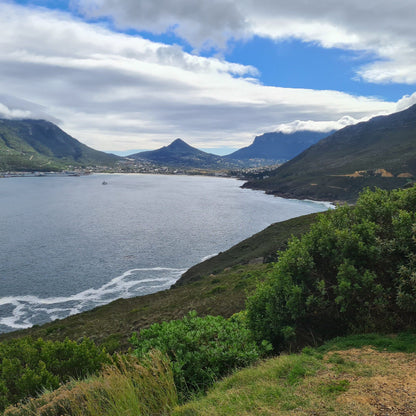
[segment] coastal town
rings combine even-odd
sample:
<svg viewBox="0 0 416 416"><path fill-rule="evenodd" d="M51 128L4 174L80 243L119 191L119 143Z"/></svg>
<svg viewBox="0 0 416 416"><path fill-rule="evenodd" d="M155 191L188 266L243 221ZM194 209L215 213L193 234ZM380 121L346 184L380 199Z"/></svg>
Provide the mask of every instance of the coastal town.
<svg viewBox="0 0 416 416"><path fill-rule="evenodd" d="M253 175L264 173L274 169L279 165L255 167L251 168L229 169L223 169L219 170L196 168L185 168L170 166L158 165L145 160L140 160L125 158L112 165L93 165L83 167L68 165L66 170L58 171L0 171L0 178L17 177L33 177L56 176L81 176L101 173L150 174L177 175L197 175L223 177L235 177L243 179Z"/></svg>

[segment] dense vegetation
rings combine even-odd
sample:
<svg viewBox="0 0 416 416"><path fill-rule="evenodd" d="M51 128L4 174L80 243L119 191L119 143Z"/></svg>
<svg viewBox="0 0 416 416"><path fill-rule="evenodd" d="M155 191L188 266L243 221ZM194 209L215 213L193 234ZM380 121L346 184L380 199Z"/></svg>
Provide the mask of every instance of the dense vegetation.
<svg viewBox="0 0 416 416"><path fill-rule="evenodd" d="M61 382L65 382L72 378L81 378L100 370L103 363L108 362L109 358L105 351L96 347L91 340L85 339L79 343L68 340L61 342L53 342L40 339L35 340L29 337L0 344L0 412L8 405L15 403L24 398L38 394L44 389L57 389Z"/></svg>
<svg viewBox="0 0 416 416"><path fill-rule="evenodd" d="M249 325L259 340L268 339L278 351L292 343L313 342L339 335L354 332L383 331L395 331L415 325L416 312L416 186L408 190L395 190L390 192L381 190L363 192L353 208L344 206L320 216L318 220L304 236L291 240L288 248L280 257L265 283L261 285L248 303Z"/></svg>
<svg viewBox="0 0 416 416"><path fill-rule="evenodd" d="M217 316L198 317L194 311L182 319L153 325L149 328L141 331L138 337L135 333L132 339L135 348L135 354L139 357L143 357L152 350L156 349L166 354L171 360L175 384L182 399L188 398L196 392L204 391L217 380L237 368L245 367L255 362L270 349L268 344L264 344L260 347L255 343L250 332L241 316L236 316L229 319Z"/></svg>
<svg viewBox="0 0 416 416"><path fill-rule="evenodd" d="M416 104L404 111L382 117L375 117L369 121L346 127L338 131L309 148L299 155L270 173L264 178L262 174L256 179L249 182L246 186L293 198L305 198L335 201L342 201L355 202L362 189L367 186L372 187L376 186L384 189L392 189L405 186L409 183L413 183L416 175Z"/></svg>

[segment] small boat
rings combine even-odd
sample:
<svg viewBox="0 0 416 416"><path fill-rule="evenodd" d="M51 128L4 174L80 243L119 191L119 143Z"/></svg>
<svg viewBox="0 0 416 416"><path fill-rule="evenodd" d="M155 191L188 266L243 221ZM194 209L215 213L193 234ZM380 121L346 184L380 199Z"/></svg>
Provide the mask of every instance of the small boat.
<svg viewBox="0 0 416 416"><path fill-rule="evenodd" d="M103 180L102 185L106 185L109 183L105 181L104 182Z"/></svg>

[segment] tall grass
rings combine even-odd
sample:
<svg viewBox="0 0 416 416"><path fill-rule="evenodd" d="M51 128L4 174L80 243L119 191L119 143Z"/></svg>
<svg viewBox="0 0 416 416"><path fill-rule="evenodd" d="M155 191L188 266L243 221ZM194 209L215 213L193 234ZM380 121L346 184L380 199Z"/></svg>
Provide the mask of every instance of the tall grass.
<svg viewBox="0 0 416 416"><path fill-rule="evenodd" d="M115 358L112 364L105 367L99 376L95 376L80 382L71 382L52 392L46 392L38 398L31 399L25 403L10 407L5 411L4 416L60 416L64 415L73 416L147 416L168 415L173 407L177 404L177 395L170 364L167 358L157 351L152 351L147 357L140 360L131 356L119 356Z"/></svg>

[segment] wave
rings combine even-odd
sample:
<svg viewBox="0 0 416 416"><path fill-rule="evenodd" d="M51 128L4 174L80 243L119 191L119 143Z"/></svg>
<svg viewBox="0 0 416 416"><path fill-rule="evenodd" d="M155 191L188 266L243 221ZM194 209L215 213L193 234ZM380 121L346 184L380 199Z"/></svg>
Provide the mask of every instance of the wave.
<svg viewBox="0 0 416 416"><path fill-rule="evenodd" d="M212 258L218 255L220 253L213 253L215 254L208 255L202 258L200 262L203 262Z"/></svg>
<svg viewBox="0 0 416 416"><path fill-rule="evenodd" d="M91 288L66 297L48 297L44 298L32 295L16 296L9 296L0 298L0 331L28 328L38 323L43 323L57 319L61 319L101 305L109 303L120 298L127 298L152 293L169 288L187 269L182 269L159 267L152 268L137 268L129 270L111 280L97 289ZM149 271L152 276L149 278Z"/></svg>

